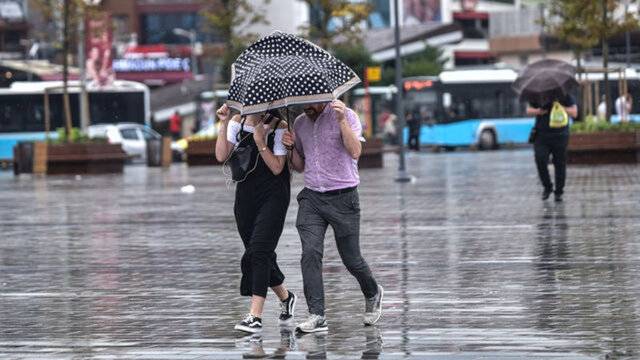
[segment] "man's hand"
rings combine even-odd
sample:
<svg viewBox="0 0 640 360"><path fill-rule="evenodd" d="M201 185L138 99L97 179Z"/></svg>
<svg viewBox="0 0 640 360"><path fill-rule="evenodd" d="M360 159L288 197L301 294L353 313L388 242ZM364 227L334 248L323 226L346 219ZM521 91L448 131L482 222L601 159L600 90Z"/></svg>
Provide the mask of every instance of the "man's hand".
<svg viewBox="0 0 640 360"><path fill-rule="evenodd" d="M217 117L218 115L219 120L225 123L229 120L230 111L229 107L225 104L224 104L216 111Z"/></svg>
<svg viewBox="0 0 640 360"><path fill-rule="evenodd" d="M331 104L331 105L333 109L336 113L337 121L342 122L346 121L346 106L342 101L338 100L334 100Z"/></svg>
<svg viewBox="0 0 640 360"><path fill-rule="evenodd" d="M283 145L290 150L292 150L295 145L296 139L295 135L292 131L286 130L285 131L282 140Z"/></svg>

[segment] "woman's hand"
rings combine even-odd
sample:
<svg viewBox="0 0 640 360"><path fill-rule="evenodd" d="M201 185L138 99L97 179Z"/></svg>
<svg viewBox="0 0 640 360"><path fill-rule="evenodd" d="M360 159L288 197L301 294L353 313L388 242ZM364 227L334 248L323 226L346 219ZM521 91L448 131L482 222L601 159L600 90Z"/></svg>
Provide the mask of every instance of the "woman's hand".
<svg viewBox="0 0 640 360"><path fill-rule="evenodd" d="M295 145L296 138L294 133L292 131L286 130L285 130L283 135L282 142L285 147L290 150L292 150Z"/></svg>
<svg viewBox="0 0 640 360"><path fill-rule="evenodd" d="M225 104L223 104L216 112L217 115L220 121L224 122L222 123L227 123L230 118L230 111L229 107Z"/></svg>

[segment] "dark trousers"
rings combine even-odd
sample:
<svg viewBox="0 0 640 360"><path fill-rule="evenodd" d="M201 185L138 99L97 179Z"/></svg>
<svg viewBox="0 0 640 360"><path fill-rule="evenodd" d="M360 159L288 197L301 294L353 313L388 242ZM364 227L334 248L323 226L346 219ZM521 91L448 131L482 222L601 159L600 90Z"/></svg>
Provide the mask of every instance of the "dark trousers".
<svg viewBox="0 0 640 360"><path fill-rule="evenodd" d="M420 148L419 133L410 133L409 138L409 142L408 146L410 150L420 151Z"/></svg>
<svg viewBox="0 0 640 360"><path fill-rule="evenodd" d="M553 190L553 186L548 169L549 157L551 155L553 159L554 170L555 174L555 194L563 194L566 176L566 152L569 136L565 133L550 134L538 133L535 140L534 145L535 160L540 180L543 186L547 190Z"/></svg>
<svg viewBox="0 0 640 360"><path fill-rule="evenodd" d="M242 276L240 290L241 296L249 296L254 295L266 297L268 288L281 285L284 281L284 276L277 264L277 256L275 252L282 231L289 202L289 195L275 192L262 201L256 201L255 194L237 192L234 210L238 230L245 248L241 261Z"/></svg>
<svg viewBox="0 0 640 360"><path fill-rule="evenodd" d="M365 297L370 298L377 294L377 284L368 265L361 254L359 242L360 212L358 192L356 190L347 193L332 195L315 192L304 188L297 197L299 208L296 224L302 243L302 255L301 264L303 279L304 291L310 314L323 315L325 310L322 265L325 233L329 225L333 228L339 254L348 271L356 278Z"/></svg>

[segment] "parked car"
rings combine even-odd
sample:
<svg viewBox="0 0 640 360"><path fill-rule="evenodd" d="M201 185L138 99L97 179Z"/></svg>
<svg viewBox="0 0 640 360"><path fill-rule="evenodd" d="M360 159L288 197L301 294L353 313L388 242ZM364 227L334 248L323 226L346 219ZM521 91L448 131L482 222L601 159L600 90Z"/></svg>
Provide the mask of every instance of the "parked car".
<svg viewBox="0 0 640 360"><path fill-rule="evenodd" d="M88 129L88 136L91 138L106 138L110 144L121 144L124 151L133 158L133 161L146 161L147 147L147 141L152 140L157 140L163 138L160 134L146 126L135 123L121 123L117 124L111 124L91 125ZM172 149L174 152L179 150L173 142Z"/></svg>

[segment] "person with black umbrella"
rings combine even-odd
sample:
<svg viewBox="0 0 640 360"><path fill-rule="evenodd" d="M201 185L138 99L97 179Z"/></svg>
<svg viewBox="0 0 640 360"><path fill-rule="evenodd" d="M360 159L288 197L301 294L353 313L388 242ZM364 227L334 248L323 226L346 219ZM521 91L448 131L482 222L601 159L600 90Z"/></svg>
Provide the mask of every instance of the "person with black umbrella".
<svg viewBox="0 0 640 360"><path fill-rule="evenodd" d="M519 94L520 98L529 102L525 113L535 116L535 124L531 132L530 142L534 144L535 160L539 177L543 186L542 200L547 200L553 191L555 192L555 202L562 202L566 175L566 152L569 136L569 117L576 119L578 111L574 98L570 95L572 91L578 84L575 78L576 68L570 64L563 61L551 59L543 59L525 67L513 84L514 90ZM548 164L550 155L552 155L555 173L555 190L549 175Z"/></svg>
<svg viewBox="0 0 640 360"><path fill-rule="evenodd" d="M541 97L539 102L531 101L526 109L527 115L535 115L535 123L533 131L533 140L536 165L539 177L543 186L542 200L547 200L553 191L555 202L562 202L566 176L566 153L569 136L569 129L568 122L556 125L551 120L552 115L561 118L566 116L576 119L578 111L576 103L571 95L565 95L559 91L555 91ZM555 190L550 178L548 167L550 154L552 156L555 174Z"/></svg>

